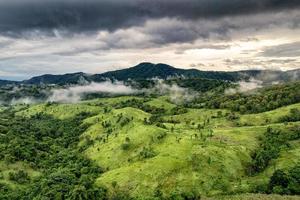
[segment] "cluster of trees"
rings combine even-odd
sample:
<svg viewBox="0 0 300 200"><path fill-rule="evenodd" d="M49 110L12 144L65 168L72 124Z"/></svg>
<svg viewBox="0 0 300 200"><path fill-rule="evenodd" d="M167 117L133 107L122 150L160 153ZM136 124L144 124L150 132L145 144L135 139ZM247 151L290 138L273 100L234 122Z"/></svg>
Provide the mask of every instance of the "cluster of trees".
<svg viewBox="0 0 300 200"><path fill-rule="evenodd" d="M9 163L13 163L17 161L25 162L33 169L41 172L40 176L36 178L31 178L26 171L20 171L9 173L9 179L14 182L19 186L15 188L10 187L10 185L0 184L0 199L56 199L107 199L107 194L106 189L98 186L96 187L94 183L96 178L104 171L96 165L82 154L83 149L78 147L79 137L88 127L80 125L83 119L87 117L88 113L82 113L71 119L61 120L42 114L25 119L14 115L14 110L6 110L6 112L1 112L0 115L2 126L7 126L6 132L1 131L0 138L0 160Z"/></svg>
<svg viewBox="0 0 300 200"><path fill-rule="evenodd" d="M183 114L188 112L188 109L182 106L177 106L173 108L172 108L170 112L171 115L176 115Z"/></svg>
<svg viewBox="0 0 300 200"><path fill-rule="evenodd" d="M291 109L288 115L284 116L279 119L279 122L293 122L300 121L300 110L296 108L292 108L294 109Z"/></svg>
<svg viewBox="0 0 300 200"><path fill-rule="evenodd" d="M9 172L9 180L14 181L20 184L28 183L30 180L30 178L27 172L23 170L17 170L19 171L14 172L16 171Z"/></svg>
<svg viewBox="0 0 300 200"><path fill-rule="evenodd" d="M254 93L250 94L242 93L238 93L230 95L226 95L220 94L211 98L211 96L207 96L207 98L201 96L201 101L205 103L204 107L213 108L225 108L242 113L242 114L247 113L258 113L267 111L275 109L284 106L300 102L300 82L291 83L280 85L275 85L271 87L262 88L262 89Z"/></svg>
<svg viewBox="0 0 300 200"><path fill-rule="evenodd" d="M90 93L84 93L81 98L83 99L81 100L90 100L100 98L114 97L123 96L122 94L115 94L107 92L94 92Z"/></svg>
<svg viewBox="0 0 300 200"><path fill-rule="evenodd" d="M142 99L131 99L124 101L121 102L114 106L115 108L119 108L130 107L139 109L152 114L162 114L166 112L166 109L165 109L161 107L157 107L146 104L144 103L150 100L148 98L144 98Z"/></svg>
<svg viewBox="0 0 300 200"><path fill-rule="evenodd" d="M163 117L162 119L161 115L152 115L148 118L144 118L144 124L147 125L154 125L161 128L166 129L168 128L163 124L164 122Z"/></svg>
<svg viewBox="0 0 300 200"><path fill-rule="evenodd" d="M170 85L175 84L181 87L190 89L194 91L201 92L205 92L218 89L218 90L223 91L227 88L233 85L229 81L217 80L212 79L196 78L173 78L175 79L166 80L165 83Z"/></svg>
<svg viewBox="0 0 300 200"><path fill-rule="evenodd" d="M290 169L286 172L282 170L277 170L275 171L270 179L268 187L268 192L272 193L283 194L288 194L299 195L300 193L300 165L298 164Z"/></svg>
<svg viewBox="0 0 300 200"><path fill-rule="evenodd" d="M253 160L251 164L248 169L249 174L252 175L261 172L268 166L269 166L271 160L274 159L278 158L281 149L285 147L289 147L288 141L300 139L300 127L296 126L295 126L286 131L279 130L273 129L269 127L266 132L262 138L260 138L261 142L260 145L257 150L253 153L252 158Z"/></svg>
<svg viewBox="0 0 300 200"><path fill-rule="evenodd" d="M122 116L124 115L121 113L117 115L117 121L116 122L120 124L121 128L122 127L126 125L133 120L133 117L129 118L129 117Z"/></svg>
<svg viewBox="0 0 300 200"><path fill-rule="evenodd" d="M151 146L149 147L143 147L143 148L140 152L140 154L139 152L141 158L151 158L157 155Z"/></svg>
<svg viewBox="0 0 300 200"><path fill-rule="evenodd" d="M279 169L274 171L267 184L260 184L255 187L253 192L261 193L265 193L269 194L272 193L283 195L299 195L300 193L300 167L299 163L297 164L291 168L283 170L284 169Z"/></svg>
<svg viewBox="0 0 300 200"><path fill-rule="evenodd" d="M53 87L52 86L40 85L6 85L4 86L0 86L0 102L7 103L5 104L9 104L14 100L16 100L25 98L29 98L42 101L47 99L50 93L50 91Z"/></svg>

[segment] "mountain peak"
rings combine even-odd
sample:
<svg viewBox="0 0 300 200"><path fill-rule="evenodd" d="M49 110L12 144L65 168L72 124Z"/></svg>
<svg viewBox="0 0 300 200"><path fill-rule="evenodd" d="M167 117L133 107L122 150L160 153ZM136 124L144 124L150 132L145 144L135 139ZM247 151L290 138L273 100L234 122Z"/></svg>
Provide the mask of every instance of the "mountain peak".
<svg viewBox="0 0 300 200"><path fill-rule="evenodd" d="M168 71L177 71L177 69L176 68L166 64L162 63L158 63L156 64L148 62L143 62L131 68L133 70L140 70L150 72L154 71L153 70L157 72Z"/></svg>
<svg viewBox="0 0 300 200"><path fill-rule="evenodd" d="M150 65L156 65L154 63L148 62L142 62L137 65L135 66L139 66Z"/></svg>
<svg viewBox="0 0 300 200"><path fill-rule="evenodd" d="M138 67L136 68L145 67L149 67L162 68L166 68L175 69L175 68L167 64L161 63L153 64L155 63L147 62L143 62L139 64L133 67L133 68Z"/></svg>

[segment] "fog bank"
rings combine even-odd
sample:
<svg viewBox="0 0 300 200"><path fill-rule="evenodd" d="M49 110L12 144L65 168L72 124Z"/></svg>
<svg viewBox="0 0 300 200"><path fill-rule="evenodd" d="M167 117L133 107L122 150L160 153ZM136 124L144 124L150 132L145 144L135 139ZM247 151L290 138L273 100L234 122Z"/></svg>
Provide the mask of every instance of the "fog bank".
<svg viewBox="0 0 300 200"><path fill-rule="evenodd" d="M49 102L51 102L74 103L79 102L82 98L84 94L91 93L95 93L99 92L99 93L122 94L130 94L137 93L138 91L129 86L125 86L123 82L116 81L118 82L105 81L107 82L97 83L93 82L87 85L79 86L73 86L68 88L62 89L54 89L51 91L51 95L48 99Z"/></svg>

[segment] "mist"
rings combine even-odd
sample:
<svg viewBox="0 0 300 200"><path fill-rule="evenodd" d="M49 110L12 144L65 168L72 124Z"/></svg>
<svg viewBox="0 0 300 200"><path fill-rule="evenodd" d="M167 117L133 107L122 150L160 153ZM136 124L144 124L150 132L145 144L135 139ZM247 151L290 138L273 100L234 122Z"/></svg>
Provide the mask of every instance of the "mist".
<svg viewBox="0 0 300 200"><path fill-rule="evenodd" d="M138 91L129 86L124 85L124 83L119 81L115 82L107 81L106 82L98 83L93 82L87 85L79 86L73 86L68 88L62 89L53 89L50 96L47 101L50 102L72 103L76 103L80 101L84 95L84 94L91 93L97 93L97 92L101 93L120 94L129 94L138 93Z"/></svg>
<svg viewBox="0 0 300 200"><path fill-rule="evenodd" d="M190 91L186 88L181 87L174 83L170 85L166 84L162 79L153 79L157 82L156 83L154 87L151 91L155 93L157 93L161 95L168 95L170 98L170 100L172 103L179 104L186 102L188 102L194 99L196 95L191 93L191 91Z"/></svg>
<svg viewBox="0 0 300 200"><path fill-rule="evenodd" d="M31 104L35 104L41 102L41 100L36 99L32 97L23 97L25 98L20 98L16 99L18 98L13 98L10 102L9 104L12 105L25 104L29 105Z"/></svg>
<svg viewBox="0 0 300 200"><path fill-rule="evenodd" d="M230 88L225 90L225 94L229 95L237 93L245 93L252 92L256 89L264 87L263 86L263 81L252 78L248 81L239 81L237 84L239 85L235 88Z"/></svg>

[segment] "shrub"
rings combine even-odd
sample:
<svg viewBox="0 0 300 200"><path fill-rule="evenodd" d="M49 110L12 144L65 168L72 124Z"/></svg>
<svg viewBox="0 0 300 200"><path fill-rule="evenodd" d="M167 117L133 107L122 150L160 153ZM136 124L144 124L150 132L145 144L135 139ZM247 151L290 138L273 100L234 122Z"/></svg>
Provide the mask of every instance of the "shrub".
<svg viewBox="0 0 300 200"><path fill-rule="evenodd" d="M300 193L300 165L296 165L296 166L290 169L286 172L285 172L281 170L276 170L271 177L269 183L269 191L273 193L282 194L286 194L299 195Z"/></svg>
<svg viewBox="0 0 300 200"><path fill-rule="evenodd" d="M28 183L30 180L30 178L27 172L23 170L19 170L16 172L9 172L9 180L14 181L20 184Z"/></svg>
<svg viewBox="0 0 300 200"><path fill-rule="evenodd" d="M141 158L151 158L156 156L156 154L153 149L154 148L148 147L143 147L142 151L139 153Z"/></svg>
<svg viewBox="0 0 300 200"><path fill-rule="evenodd" d="M126 136L125 141L122 145L121 143L121 149L124 150L128 150L130 147L130 139L131 138L127 137Z"/></svg>

